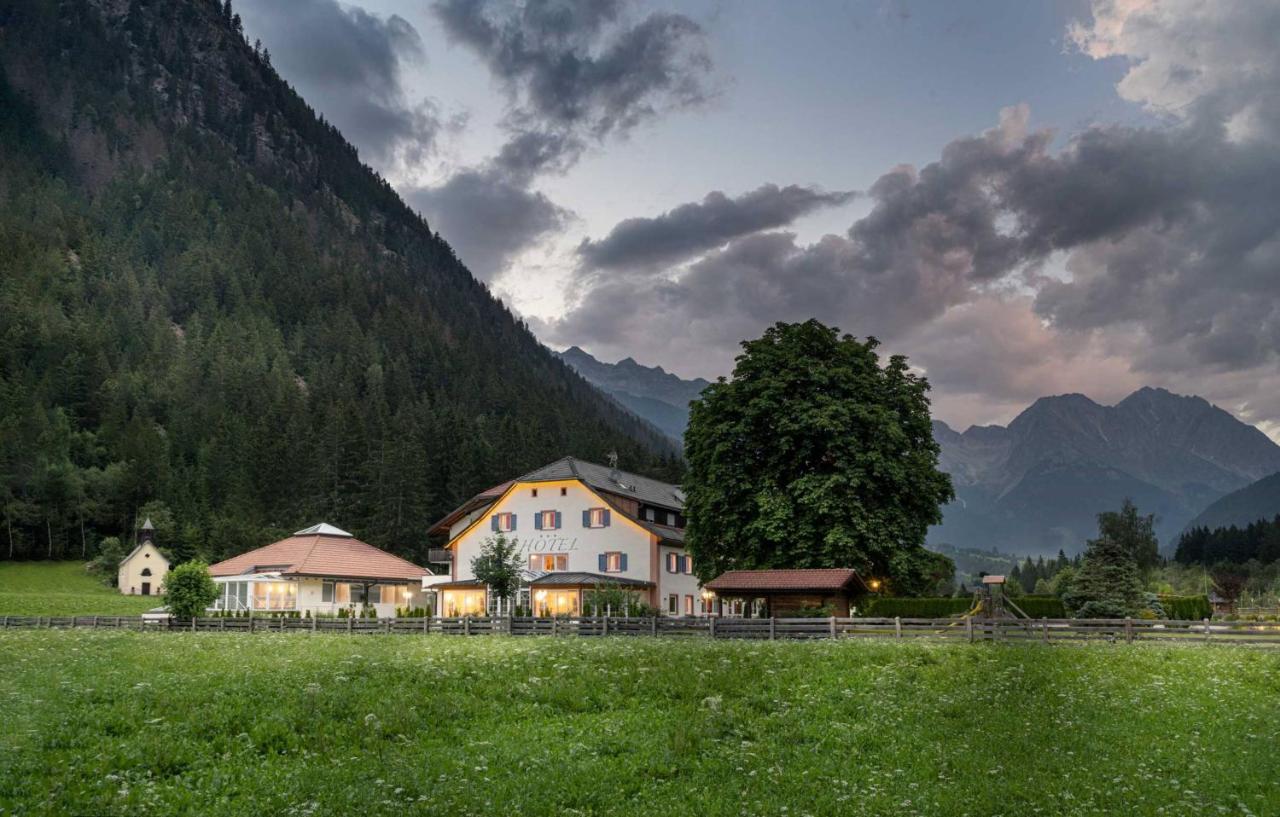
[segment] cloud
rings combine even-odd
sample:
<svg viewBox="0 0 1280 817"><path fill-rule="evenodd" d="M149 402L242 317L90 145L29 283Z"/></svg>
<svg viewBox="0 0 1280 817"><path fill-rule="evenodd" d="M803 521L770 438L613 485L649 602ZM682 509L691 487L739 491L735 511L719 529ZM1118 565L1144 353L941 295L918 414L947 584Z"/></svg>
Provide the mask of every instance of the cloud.
<svg viewBox="0 0 1280 817"><path fill-rule="evenodd" d="M912 353L950 401L999 410L1044 392L1086 388L1104 399L1141 382L1205 394L1258 422L1280 427L1280 402L1264 392L1280 382L1280 223L1275 196L1280 184L1280 56L1280 9L1260 4L1099 2L1091 20L1072 27L1071 40L1088 57L1124 60L1128 66L1118 88L1122 96L1169 117L1161 127L1094 126L1072 135L1055 151L1053 132L1031 129L1024 105L1002 111L999 124L987 133L952 140L935 161L919 169L903 165L886 171L869 189L872 209L845 232L802 245L789 233L762 231L737 235L680 267L613 275L586 286L575 310L540 327L551 341L583 345L598 354L627 354L693 374L727 372L738 339L757 336L772 321L817 317L858 335L879 335L893 351ZM585 256L611 246L612 235L586 247ZM620 223L620 236L655 219Z"/></svg>
<svg viewBox="0 0 1280 817"><path fill-rule="evenodd" d="M691 19L681 14L655 12L633 23L624 18L625 4L619 0L535 0L520 4L479 0L439 0L431 7L451 38L477 53L508 92L511 103L510 120L517 128L538 127L591 136L598 140L614 133L624 133L665 111L701 104L708 96L705 81L711 66L704 29Z"/></svg>
<svg viewBox="0 0 1280 817"><path fill-rule="evenodd" d="M245 0L235 6L244 18L249 37L262 39L276 68L362 152L364 159L383 171L398 165L412 165L430 153L442 124L434 102L408 99L402 83L404 70L424 64L426 57L419 34L410 23L395 14L384 18L353 6L344 6L333 0Z"/></svg>
<svg viewBox="0 0 1280 817"><path fill-rule="evenodd" d="M450 39L476 52L505 90L509 98L503 125L509 138L490 159L462 170L436 187L412 191L407 197L417 205L478 277L489 281L501 274L520 253L558 232L573 215L533 188L539 176L569 172L587 149L611 136L625 136L640 124L670 111L700 104L708 95L704 81L711 65L702 28L684 15L654 12L635 23L627 18L621 0L532 0L522 4L474 0L440 0L431 7Z"/></svg>
<svg viewBox="0 0 1280 817"><path fill-rule="evenodd" d="M802 216L821 208L847 203L855 195L850 192L826 192L814 187L791 185L781 188L774 184L765 185L732 199L719 190L707 194L701 202L686 203L653 218L630 218L619 223L603 238L597 241L583 240L578 249L578 254L586 270L652 269L678 262L724 245L727 241L748 234L786 226Z"/></svg>
<svg viewBox="0 0 1280 817"><path fill-rule="evenodd" d="M492 280L519 253L546 237L560 231L573 218L573 214L541 193L530 190L499 167L490 165L457 173L436 187L414 189L405 192L407 200L422 213L434 230L443 235L475 276L481 280Z"/></svg>

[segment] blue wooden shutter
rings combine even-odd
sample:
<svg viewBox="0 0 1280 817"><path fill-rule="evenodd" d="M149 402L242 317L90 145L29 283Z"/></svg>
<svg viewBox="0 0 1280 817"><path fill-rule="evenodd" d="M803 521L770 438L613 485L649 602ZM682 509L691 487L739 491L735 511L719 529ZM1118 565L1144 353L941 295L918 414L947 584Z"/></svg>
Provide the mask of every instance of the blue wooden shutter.
<svg viewBox="0 0 1280 817"><path fill-rule="evenodd" d="M682 573L686 573L690 572L690 564L688 556L681 556L680 563L680 569Z"/></svg>
<svg viewBox="0 0 1280 817"><path fill-rule="evenodd" d="M607 572L607 554L602 553L598 555L598 566L599 572Z"/></svg>
<svg viewBox="0 0 1280 817"><path fill-rule="evenodd" d="M535 513L535 530L542 530L542 513Z"/></svg>
<svg viewBox="0 0 1280 817"><path fill-rule="evenodd" d="M499 514L494 514L491 518L491 529L494 533L499 531Z"/></svg>
<svg viewBox="0 0 1280 817"><path fill-rule="evenodd" d="M510 531L515 531L516 529L517 515L513 513L509 514L510 526Z"/></svg>
<svg viewBox="0 0 1280 817"><path fill-rule="evenodd" d="M590 528L590 517L591 511L588 509L582 511L582 524L584 528Z"/></svg>
<svg viewBox="0 0 1280 817"><path fill-rule="evenodd" d="M562 526L562 513L559 511L555 511L554 514L555 525L555 529L560 529Z"/></svg>
<svg viewBox="0 0 1280 817"><path fill-rule="evenodd" d="M627 557L627 553L620 553L620 572L626 572L628 563Z"/></svg>
<svg viewBox="0 0 1280 817"><path fill-rule="evenodd" d="M610 524L611 520L611 515L610 510L606 508L607 509L603 509L603 521L602 526L607 528Z"/></svg>

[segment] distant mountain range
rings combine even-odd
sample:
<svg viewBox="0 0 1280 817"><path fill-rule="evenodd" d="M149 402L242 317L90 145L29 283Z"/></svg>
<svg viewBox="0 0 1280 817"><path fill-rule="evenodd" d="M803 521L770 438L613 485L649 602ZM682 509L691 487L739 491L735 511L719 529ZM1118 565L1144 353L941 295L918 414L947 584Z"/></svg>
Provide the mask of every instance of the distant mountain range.
<svg viewBox="0 0 1280 817"><path fill-rule="evenodd" d="M1187 527L1205 527L1210 529L1233 526L1244 527L1258 520L1275 518L1280 512L1280 473L1275 473L1236 491L1223 496L1211 504L1189 523Z"/></svg>
<svg viewBox="0 0 1280 817"><path fill-rule="evenodd" d="M643 366L630 357L613 364L601 362L577 346L573 346L558 356L594 385L611 396L634 413L657 427L677 442L681 440L688 421L689 405L710 382L704 379L685 380L658 367Z"/></svg>
<svg viewBox="0 0 1280 817"><path fill-rule="evenodd" d="M944 522L930 530L929 545L1029 555L1077 554L1096 533L1096 514L1119 507L1124 498L1131 498L1143 513L1155 513L1161 547L1169 551L1188 524L1241 524L1280 513L1280 447L1262 432L1199 397L1177 395L1158 388L1142 388L1113 406L1104 406L1079 393L1040 398L1006 426L974 426L961 433L936 420L933 434L942 447L941 467L952 475L958 498L945 509ZM575 346L560 357L592 383L678 441L689 418L687 406L709 383L705 380L686 381L658 367L645 367L628 358L616 364L603 363Z"/></svg>
<svg viewBox="0 0 1280 817"><path fill-rule="evenodd" d="M952 475L958 499L946 508L943 524L930 530L930 542L1030 554L1077 553L1096 531L1096 513L1117 507L1130 496L1142 512L1157 514L1157 534L1166 550L1196 514L1220 498L1280 469L1280 448L1263 433L1203 399L1176 395L1162 389L1142 388L1114 406L1103 406L1080 394L1041 398L1006 426L973 427L960 434L936 420L933 433L943 448L941 466Z"/></svg>

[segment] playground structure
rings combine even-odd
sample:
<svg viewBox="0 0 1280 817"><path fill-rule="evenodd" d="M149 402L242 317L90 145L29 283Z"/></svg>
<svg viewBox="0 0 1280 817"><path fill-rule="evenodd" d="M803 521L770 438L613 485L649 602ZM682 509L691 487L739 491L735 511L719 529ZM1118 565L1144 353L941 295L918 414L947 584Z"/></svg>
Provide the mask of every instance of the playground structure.
<svg viewBox="0 0 1280 817"><path fill-rule="evenodd" d="M1005 592L1006 577L1002 575L983 575L980 589L975 590L973 608L963 617L968 618L976 617L984 619L1017 618L1029 619L1030 618Z"/></svg>

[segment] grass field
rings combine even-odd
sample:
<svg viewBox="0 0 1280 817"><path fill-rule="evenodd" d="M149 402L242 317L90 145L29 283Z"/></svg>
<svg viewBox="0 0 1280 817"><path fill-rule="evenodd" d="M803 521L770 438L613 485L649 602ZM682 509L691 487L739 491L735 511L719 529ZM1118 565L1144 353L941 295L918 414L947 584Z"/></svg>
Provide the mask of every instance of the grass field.
<svg viewBox="0 0 1280 817"><path fill-rule="evenodd" d="M0 633L0 665L6 668L0 703L0 814L29 814L694 815L1155 815L1280 813L1280 652L1242 648L1153 645L987 645L875 642L712 642L703 640L312 636L307 634L240 635L23 630Z"/></svg>
<svg viewBox="0 0 1280 817"><path fill-rule="evenodd" d="M0 615L136 615L163 604L163 598L154 596L127 596L104 584L95 576L88 573L83 562L0 562Z"/></svg>

